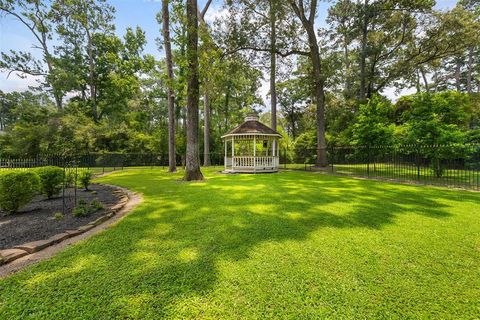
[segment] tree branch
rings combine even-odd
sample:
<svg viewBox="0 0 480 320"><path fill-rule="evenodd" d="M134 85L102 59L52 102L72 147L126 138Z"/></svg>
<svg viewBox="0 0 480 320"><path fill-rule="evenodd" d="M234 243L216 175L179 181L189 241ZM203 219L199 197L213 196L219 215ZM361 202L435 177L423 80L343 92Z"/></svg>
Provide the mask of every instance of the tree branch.
<svg viewBox="0 0 480 320"><path fill-rule="evenodd" d="M239 52L239 51L248 50L259 52L272 52L271 48L261 48L250 46L241 46L226 52L222 55L225 56L230 55ZM293 49L288 51L283 52L279 50L275 50L274 52L280 56L282 57L286 57L292 55L299 55L308 56L309 52L302 51L300 50Z"/></svg>

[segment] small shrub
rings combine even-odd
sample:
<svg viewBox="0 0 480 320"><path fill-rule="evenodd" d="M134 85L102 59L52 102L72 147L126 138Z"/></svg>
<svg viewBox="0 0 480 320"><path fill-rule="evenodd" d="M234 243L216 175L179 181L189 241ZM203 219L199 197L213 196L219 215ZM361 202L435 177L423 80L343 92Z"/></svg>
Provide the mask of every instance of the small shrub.
<svg viewBox="0 0 480 320"><path fill-rule="evenodd" d="M95 199L91 201L90 206L90 207L95 210L93 211L98 211L104 208L104 205L97 199Z"/></svg>
<svg viewBox="0 0 480 320"><path fill-rule="evenodd" d="M62 168L53 166L44 166L46 167L41 167L35 170L40 178L41 186L41 192L49 199L59 194L62 189L62 184L64 180L64 171Z"/></svg>
<svg viewBox="0 0 480 320"><path fill-rule="evenodd" d="M73 210L72 212L73 216L78 217L83 217L88 215L89 213L86 206L84 205L77 205Z"/></svg>
<svg viewBox="0 0 480 320"><path fill-rule="evenodd" d="M72 212L72 214L76 217L82 217L87 216L95 212L104 208L103 204L99 201L96 199L92 200L88 205L87 203L84 199L80 199L77 205Z"/></svg>
<svg viewBox="0 0 480 320"><path fill-rule="evenodd" d="M93 177L93 172L89 170L84 170L86 171L82 171L79 175L79 181L81 186L84 187L85 190L88 190L88 186L90 185L92 177Z"/></svg>
<svg viewBox="0 0 480 320"><path fill-rule="evenodd" d="M11 213L16 212L19 208L32 200L40 188L40 178L36 173L32 172L13 171L0 175L0 207L4 210Z"/></svg>
<svg viewBox="0 0 480 320"><path fill-rule="evenodd" d="M54 214L55 221L56 220L61 220L65 217L64 216L61 212L58 212Z"/></svg>
<svg viewBox="0 0 480 320"><path fill-rule="evenodd" d="M75 184L75 175L76 173L72 171L67 171L67 172L65 176L65 180L64 182L66 187L73 187Z"/></svg>

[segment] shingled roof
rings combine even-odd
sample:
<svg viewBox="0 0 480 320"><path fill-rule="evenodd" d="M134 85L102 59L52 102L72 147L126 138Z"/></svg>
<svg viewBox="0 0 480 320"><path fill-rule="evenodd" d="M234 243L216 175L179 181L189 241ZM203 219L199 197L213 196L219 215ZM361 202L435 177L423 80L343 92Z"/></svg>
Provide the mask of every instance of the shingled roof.
<svg viewBox="0 0 480 320"><path fill-rule="evenodd" d="M245 118L245 122L236 127L223 136L224 137L232 135L250 134L267 135L275 135L282 137L278 132L272 129L259 121L257 116L248 116Z"/></svg>

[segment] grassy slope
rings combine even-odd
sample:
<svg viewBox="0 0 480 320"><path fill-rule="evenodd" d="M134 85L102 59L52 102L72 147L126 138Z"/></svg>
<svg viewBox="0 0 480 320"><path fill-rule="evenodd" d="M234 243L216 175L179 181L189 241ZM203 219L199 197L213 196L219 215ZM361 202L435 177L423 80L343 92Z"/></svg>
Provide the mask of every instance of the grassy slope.
<svg viewBox="0 0 480 320"><path fill-rule="evenodd" d="M121 185L143 193L146 201L115 227L67 250L50 260L39 264L0 282L0 319L52 318L57 319L157 318L161 316L203 318L313 318L317 317L348 318L382 317L395 318L473 318L480 313L480 194L424 187L400 185L305 172L286 172L270 175L219 175L209 170L207 182L187 183L178 181L179 174L173 177L158 170L136 169L103 177L102 181Z"/></svg>

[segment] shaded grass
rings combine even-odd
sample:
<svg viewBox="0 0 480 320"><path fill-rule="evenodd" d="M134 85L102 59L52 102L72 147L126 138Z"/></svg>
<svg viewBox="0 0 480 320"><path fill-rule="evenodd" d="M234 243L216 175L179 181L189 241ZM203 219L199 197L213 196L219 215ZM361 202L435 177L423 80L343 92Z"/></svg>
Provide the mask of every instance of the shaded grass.
<svg viewBox="0 0 480 320"><path fill-rule="evenodd" d="M100 181L124 186L144 194L145 202L115 227L68 249L54 258L0 281L0 319L47 318L51 319L174 318L475 318L480 312L480 194L426 187L401 185L307 172L285 172L267 175L222 175L207 169L205 182L186 183L178 180L182 174L170 175L159 169L134 169L103 176Z"/></svg>

